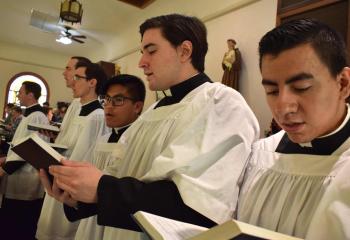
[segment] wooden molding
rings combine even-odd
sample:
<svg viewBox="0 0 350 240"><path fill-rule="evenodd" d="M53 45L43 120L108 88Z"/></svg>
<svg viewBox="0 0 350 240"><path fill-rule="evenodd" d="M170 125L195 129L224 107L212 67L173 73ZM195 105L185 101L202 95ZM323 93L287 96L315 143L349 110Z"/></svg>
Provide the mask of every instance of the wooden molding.
<svg viewBox="0 0 350 240"><path fill-rule="evenodd" d="M129 4L133 6L135 6L141 9L143 9L147 7L149 5L155 1L156 0L117 0L128 4Z"/></svg>

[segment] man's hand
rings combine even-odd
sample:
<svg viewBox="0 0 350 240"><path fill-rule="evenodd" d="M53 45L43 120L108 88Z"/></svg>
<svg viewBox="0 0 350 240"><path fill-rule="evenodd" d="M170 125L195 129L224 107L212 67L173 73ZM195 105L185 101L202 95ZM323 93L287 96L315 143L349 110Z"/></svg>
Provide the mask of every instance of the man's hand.
<svg viewBox="0 0 350 240"><path fill-rule="evenodd" d="M40 173L39 173L41 181L48 195L63 203L64 203L71 207L76 207L77 205L77 201L72 198L69 194L68 192L63 191L60 189L58 187L55 178L54 181L51 186L51 183L45 170L41 169L40 168Z"/></svg>
<svg viewBox="0 0 350 240"><path fill-rule="evenodd" d="M67 192L75 200L87 203L97 203L97 189L98 183L103 174L102 172L90 163L73 161L67 160L61 160L62 166L56 165L50 167L49 172L53 175L55 179L54 184L57 184L57 187Z"/></svg>
<svg viewBox="0 0 350 240"><path fill-rule="evenodd" d="M2 157L0 157L0 167L4 165L2 164L4 164L6 160L6 156Z"/></svg>
<svg viewBox="0 0 350 240"><path fill-rule="evenodd" d="M2 167L6 160L6 157L1 157L0 160L0 178L6 174L6 173L2 168Z"/></svg>
<svg viewBox="0 0 350 240"><path fill-rule="evenodd" d="M41 129L40 131L39 129L39 133L53 140L54 141L55 141L58 135L57 133L50 131Z"/></svg>

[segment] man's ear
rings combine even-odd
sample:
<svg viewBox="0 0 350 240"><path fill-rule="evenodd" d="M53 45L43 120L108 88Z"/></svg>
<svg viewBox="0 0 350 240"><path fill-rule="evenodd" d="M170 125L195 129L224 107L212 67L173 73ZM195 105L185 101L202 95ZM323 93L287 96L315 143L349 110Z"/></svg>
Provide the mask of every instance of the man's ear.
<svg viewBox="0 0 350 240"><path fill-rule="evenodd" d="M346 99L350 96L350 68L348 67L344 67L340 74L339 73L337 81L339 82L340 86L340 94L341 98Z"/></svg>
<svg viewBox="0 0 350 240"><path fill-rule="evenodd" d="M31 92L30 92L27 94L30 98L35 99L35 97L33 93Z"/></svg>
<svg viewBox="0 0 350 240"><path fill-rule="evenodd" d="M97 80L93 78L94 79L87 80L89 81L89 85L93 88L94 86L95 88L97 84Z"/></svg>
<svg viewBox="0 0 350 240"><path fill-rule="evenodd" d="M180 46L179 45L181 60L184 62L192 58L192 53L193 49L192 42L191 42L187 40L185 40L185 42L184 40Z"/></svg>
<svg viewBox="0 0 350 240"><path fill-rule="evenodd" d="M145 102L139 101L138 101L134 103L134 110L137 115L140 115L143 109L144 103Z"/></svg>

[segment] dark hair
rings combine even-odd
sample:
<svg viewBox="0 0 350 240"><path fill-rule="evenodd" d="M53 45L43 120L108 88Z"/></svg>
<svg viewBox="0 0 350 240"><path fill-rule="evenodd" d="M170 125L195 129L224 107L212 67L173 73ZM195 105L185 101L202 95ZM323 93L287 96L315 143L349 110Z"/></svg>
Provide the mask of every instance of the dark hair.
<svg viewBox="0 0 350 240"><path fill-rule="evenodd" d="M38 100L41 95L41 89L40 85L34 82L26 81L21 84L25 87L25 89L26 94L32 93L35 99Z"/></svg>
<svg viewBox="0 0 350 240"><path fill-rule="evenodd" d="M236 41L233 39L228 39L227 41L231 42L236 45Z"/></svg>
<svg viewBox="0 0 350 240"><path fill-rule="evenodd" d="M76 59L77 61L75 68L77 68L77 65L80 64L87 64L92 63L88 58L79 56L74 56L70 58L72 59Z"/></svg>
<svg viewBox="0 0 350 240"><path fill-rule="evenodd" d="M91 63L79 62L76 65L76 69L81 68L79 67L84 67L86 68L85 73L87 82L88 81L92 79L96 79L97 83L96 85L95 92L98 96L99 95L101 91L101 89L103 85L106 81L107 80L107 76L102 67L99 65L95 63Z"/></svg>
<svg viewBox="0 0 350 240"><path fill-rule="evenodd" d="M348 62L346 46L342 37L333 29L327 25L314 19L297 19L285 23L275 28L264 35L259 44L259 53L260 61L259 59L260 68L261 70L262 57L267 54L271 54L275 56L286 50L290 49L303 44L310 44L315 51L322 63L326 65L332 75L335 76L341 72L344 67L348 66Z"/></svg>
<svg viewBox="0 0 350 240"><path fill-rule="evenodd" d="M191 59L192 64L194 68L201 72L204 72L204 63L206 54L208 50L207 35L207 31L205 25L198 18L194 17L186 16L178 14L170 14L151 18L142 23L139 30L142 38L146 30L156 28L160 29L163 37L170 42L172 46L176 47L183 43L186 40L191 41L193 49Z"/></svg>
<svg viewBox="0 0 350 240"><path fill-rule="evenodd" d="M22 108L19 106L13 106L12 109L14 111L21 114L23 113Z"/></svg>
<svg viewBox="0 0 350 240"><path fill-rule="evenodd" d="M45 115L48 115L49 112L53 110L51 107L47 107L45 106L41 108L43 109L42 110Z"/></svg>
<svg viewBox="0 0 350 240"><path fill-rule="evenodd" d="M144 102L145 98L145 92L146 94L145 86L142 80L139 78L135 76L126 74L122 74L113 77L107 81L103 87L102 92L102 94L106 94L110 86L118 84L126 88L132 99L136 102L136 101L140 101Z"/></svg>
<svg viewBox="0 0 350 240"><path fill-rule="evenodd" d="M11 108L15 106L14 103L8 103L7 102L6 107L11 109Z"/></svg>
<svg viewBox="0 0 350 240"><path fill-rule="evenodd" d="M42 104L44 106L48 106L49 107L50 106L49 101L48 103L47 101Z"/></svg>

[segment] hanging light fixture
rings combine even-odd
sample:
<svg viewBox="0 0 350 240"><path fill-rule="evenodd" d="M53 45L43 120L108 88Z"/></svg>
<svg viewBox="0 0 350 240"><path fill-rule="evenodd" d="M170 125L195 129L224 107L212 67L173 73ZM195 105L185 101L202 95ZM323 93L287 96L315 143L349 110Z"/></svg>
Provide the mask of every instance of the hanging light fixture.
<svg viewBox="0 0 350 240"><path fill-rule="evenodd" d="M74 23L81 23L82 15L83 13L82 4L76 0L63 0L65 1L61 3L60 14L60 19L63 21Z"/></svg>

